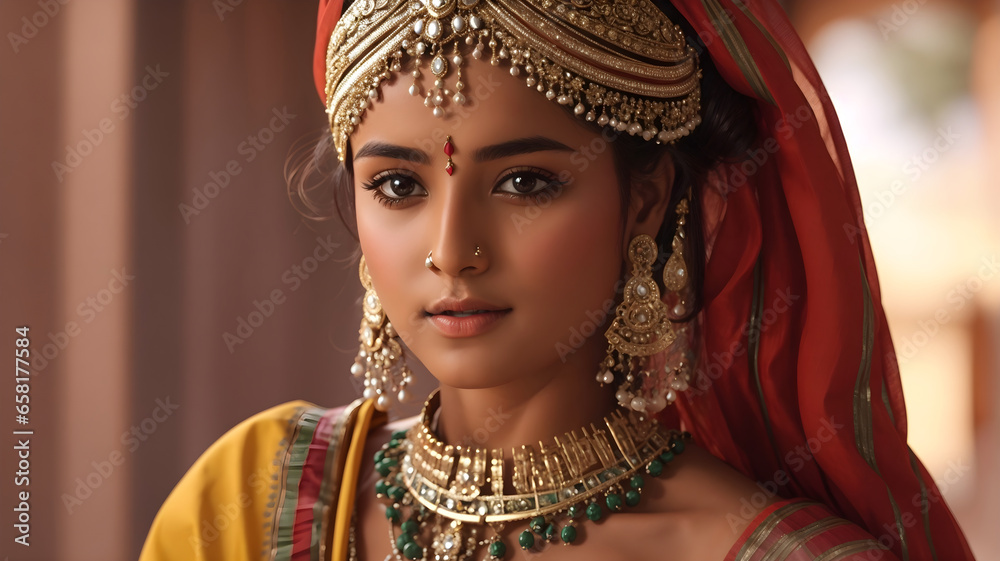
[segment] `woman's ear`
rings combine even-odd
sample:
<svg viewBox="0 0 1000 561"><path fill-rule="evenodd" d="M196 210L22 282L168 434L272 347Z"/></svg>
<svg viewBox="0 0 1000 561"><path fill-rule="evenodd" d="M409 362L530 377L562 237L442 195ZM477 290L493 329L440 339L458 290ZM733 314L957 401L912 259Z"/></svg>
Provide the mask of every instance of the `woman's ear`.
<svg viewBox="0 0 1000 561"><path fill-rule="evenodd" d="M655 238L660 229L667 212L674 180L675 170L672 159L668 154L663 154L653 173L633 181L628 217L626 245L633 237L643 233L647 234Z"/></svg>

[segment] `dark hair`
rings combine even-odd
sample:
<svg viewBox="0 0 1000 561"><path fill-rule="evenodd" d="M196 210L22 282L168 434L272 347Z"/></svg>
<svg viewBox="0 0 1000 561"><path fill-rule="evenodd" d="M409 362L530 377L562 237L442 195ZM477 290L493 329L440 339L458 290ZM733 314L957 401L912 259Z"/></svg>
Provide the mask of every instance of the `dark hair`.
<svg viewBox="0 0 1000 561"><path fill-rule="evenodd" d="M681 27L688 42L698 54L701 70L702 122L688 135L671 144L662 144L624 133L579 119L569 106L560 106L576 120L611 139L612 155L620 192L622 223L626 216L633 186L649 181L663 158L670 157L675 171L668 212L655 239L662 251L654 269L654 279L658 277L669 255L677 223L676 206L690 189L689 214L687 219L685 259L688 265L692 302L686 307L688 314L673 321L687 321L701 311L703 301L702 290L705 262L699 188L704 184L710 170L720 163L741 161L757 140L756 106L753 100L733 90L719 74L699 36L668 0L652 0L670 19ZM328 220L336 214L357 240L356 232L350 227L354 220L353 196L353 171L350 158L343 164L339 163L329 130L325 126L321 138L294 149L285 167L291 202L305 218L312 220Z"/></svg>

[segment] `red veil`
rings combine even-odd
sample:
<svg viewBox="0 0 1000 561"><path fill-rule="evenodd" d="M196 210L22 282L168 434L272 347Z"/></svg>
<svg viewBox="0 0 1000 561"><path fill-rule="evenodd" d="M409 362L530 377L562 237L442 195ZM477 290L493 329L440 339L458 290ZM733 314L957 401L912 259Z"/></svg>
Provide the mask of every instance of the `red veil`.
<svg viewBox="0 0 1000 561"><path fill-rule="evenodd" d="M703 192L703 219L709 256L706 264L703 355L692 386L669 414L679 415L705 448L759 483L761 494L748 502L762 501L768 494L814 498L864 528L902 560L973 559L965 538L926 469L907 446L906 414L898 366L880 298L879 285L853 169L835 111L807 51L776 0L670 0L699 34L721 75L731 87L757 101L761 141L742 164L719 165ZM342 10L342 0L321 0L314 68L317 91L324 97L326 52L329 38Z"/></svg>

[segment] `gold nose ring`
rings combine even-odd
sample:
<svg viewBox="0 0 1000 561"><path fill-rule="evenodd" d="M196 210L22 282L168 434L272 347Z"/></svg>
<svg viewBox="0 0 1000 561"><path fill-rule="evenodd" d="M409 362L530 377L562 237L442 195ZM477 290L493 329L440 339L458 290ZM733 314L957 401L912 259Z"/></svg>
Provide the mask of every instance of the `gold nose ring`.
<svg viewBox="0 0 1000 561"><path fill-rule="evenodd" d="M430 251L425 259L425 264L424 262L425 267L430 269L430 268L434 267L434 264L432 258L432 250L431 253Z"/></svg>

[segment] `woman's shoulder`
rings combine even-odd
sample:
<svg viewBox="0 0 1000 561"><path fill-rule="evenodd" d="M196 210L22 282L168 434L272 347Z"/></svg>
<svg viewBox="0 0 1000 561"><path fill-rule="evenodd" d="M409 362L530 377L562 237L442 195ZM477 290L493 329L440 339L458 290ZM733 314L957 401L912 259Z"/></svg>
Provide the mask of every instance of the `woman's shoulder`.
<svg viewBox="0 0 1000 561"><path fill-rule="evenodd" d="M292 536L274 536L272 530L279 526L291 529L292 524L278 525L282 517L300 517L297 509L307 502L317 508L309 511L321 516L331 490L323 486L328 470L336 463L327 461L341 452L339 443L344 439L351 420L361 401L339 407L323 407L306 400L295 400L276 405L244 419L211 444L190 467L168 496L155 517L142 551L140 560L221 559L238 551L243 559L265 558L276 542Z"/></svg>
<svg viewBox="0 0 1000 561"><path fill-rule="evenodd" d="M697 445L688 444L687 449L664 472L652 489L648 510L658 514L655 526L675 528L674 536L678 536L678 546L687 554L680 557L742 561L817 558L829 560L868 559L866 552L878 551L878 558L886 561L895 560L891 553L880 549L878 543L866 530L839 516L823 503L804 498L782 498L770 490L766 484L759 484Z"/></svg>

